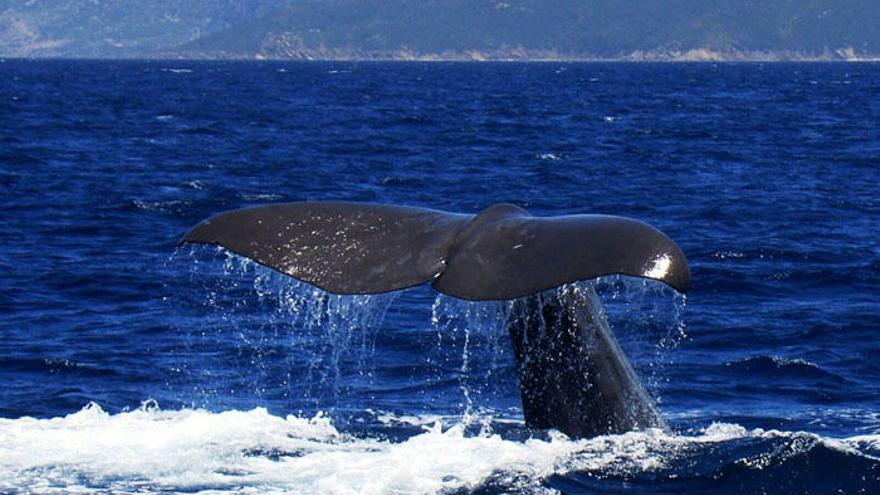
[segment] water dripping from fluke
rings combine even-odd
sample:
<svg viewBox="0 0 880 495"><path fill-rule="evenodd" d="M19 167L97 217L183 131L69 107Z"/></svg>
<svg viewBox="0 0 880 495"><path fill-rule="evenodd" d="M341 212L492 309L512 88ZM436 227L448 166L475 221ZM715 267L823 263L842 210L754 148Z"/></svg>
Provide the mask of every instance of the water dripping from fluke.
<svg viewBox="0 0 880 495"><path fill-rule="evenodd" d="M691 280L685 256L672 240L647 224L623 217L590 214L536 219L515 205L496 205L474 216L407 207L335 202L313 202L272 205L221 213L197 225L182 239L182 244L213 244L245 258L230 256L228 263L266 266L275 272L261 271L253 286L262 294L281 278L287 284L279 289L278 305L309 334L322 337L297 341L292 353L310 349L314 356L329 357L326 363L310 360L305 368L335 392L346 388L338 368L359 327L375 328L391 301L380 296L428 282L439 292L460 300L466 326L440 327L445 303L434 303L432 320L440 341L449 333L460 341L462 352L457 375L466 419L475 411L472 382L474 330L482 326L493 338L506 334L512 352L525 423L530 428L555 429L576 438L646 429L668 429L658 408L611 329L597 289L596 278L622 275L661 282L678 291L686 291ZM224 304L240 305L235 299Z"/></svg>

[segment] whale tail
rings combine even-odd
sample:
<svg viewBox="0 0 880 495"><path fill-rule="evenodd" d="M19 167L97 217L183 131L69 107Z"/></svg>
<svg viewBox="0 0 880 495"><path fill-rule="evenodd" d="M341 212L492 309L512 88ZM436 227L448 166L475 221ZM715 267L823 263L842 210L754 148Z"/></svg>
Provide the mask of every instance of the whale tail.
<svg viewBox="0 0 880 495"><path fill-rule="evenodd" d="M497 204L476 215L457 214L420 208L340 202L300 202L256 207L221 213L198 224L184 236L181 243L215 244L319 288L338 294L366 294L393 291L429 282L440 292L466 300L490 300L513 299L574 282L616 273L659 280L682 292L689 288L690 275L686 258L676 243L658 230L642 222L624 217L601 215L575 215L556 217L534 217L512 204Z"/></svg>
<svg viewBox="0 0 880 495"><path fill-rule="evenodd" d="M474 216L420 208L341 202L305 202L262 206L221 213L197 224L180 242L218 245L297 279L336 294L369 294L393 291L429 282L440 292L466 300L516 300L520 315L510 321L508 329L517 361L524 414L529 427L556 428L575 438L649 427L664 427L664 423L608 327L598 298L591 288L563 287L555 300L541 300L541 293L567 284L606 275L619 274L658 280L684 293L691 285L687 259L675 242L658 230L642 222L624 217L601 215L577 215L536 218L510 203L495 205Z"/></svg>
<svg viewBox="0 0 880 495"><path fill-rule="evenodd" d="M523 411L528 426L536 428L555 428L572 437L592 437L600 434L621 433L636 429L656 428L667 429L666 424L610 329L600 299L591 285L566 285L557 290L517 299L508 328L517 365Z"/></svg>

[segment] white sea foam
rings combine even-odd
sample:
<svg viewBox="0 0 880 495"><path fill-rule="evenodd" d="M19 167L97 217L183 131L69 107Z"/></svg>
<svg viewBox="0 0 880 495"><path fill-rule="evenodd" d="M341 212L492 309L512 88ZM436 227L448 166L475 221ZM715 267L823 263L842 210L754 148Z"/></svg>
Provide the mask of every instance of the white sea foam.
<svg viewBox="0 0 880 495"><path fill-rule="evenodd" d="M676 453L699 445L749 437L810 436L832 448L854 453L857 447L877 448L880 436L863 436L839 440L819 438L811 434L756 430L749 431L739 425L715 424L691 436L678 436L655 430L574 441L552 431L547 439L508 440L487 430L469 435L463 423L432 418L380 416L380 422L423 425L424 432L399 442L341 434L322 414L312 418L274 416L261 408L245 411L210 412L203 410L162 411L150 403L135 411L110 414L94 404L67 416L48 419L0 419L0 492L55 493L91 492L95 491L152 493L184 490L201 493L331 493L335 494L430 493L477 487L491 479L515 490L544 491L539 482L552 474L572 471L639 472L663 469L676 460Z"/></svg>
<svg viewBox="0 0 880 495"><path fill-rule="evenodd" d="M257 202L262 201L279 201L282 197L281 195L270 193L259 193L255 194L245 193L239 193L238 196L242 199L249 201Z"/></svg>
<svg viewBox="0 0 880 495"><path fill-rule="evenodd" d="M553 153L542 153L537 155L537 158L541 160L545 160L556 161L561 159L561 155Z"/></svg>
<svg viewBox="0 0 880 495"><path fill-rule="evenodd" d="M305 418L272 416L264 409L213 413L202 410L161 411L151 407L112 415L93 404L74 414L53 419L0 419L0 491L21 490L34 493L63 493L96 489L115 491L154 491L170 490L319 493L434 493L444 490L476 486L500 470L526 480L542 478L552 473L558 461L576 450L579 445L560 436L548 441L530 439L524 442L507 441L496 435L466 436L462 423L444 428L438 420L423 432L400 443L351 437L338 432L326 417Z"/></svg>
<svg viewBox="0 0 880 495"><path fill-rule="evenodd" d="M190 202L183 200L151 201L148 201L139 199L135 199L133 203L137 208L148 211L165 211L176 208L185 206Z"/></svg>

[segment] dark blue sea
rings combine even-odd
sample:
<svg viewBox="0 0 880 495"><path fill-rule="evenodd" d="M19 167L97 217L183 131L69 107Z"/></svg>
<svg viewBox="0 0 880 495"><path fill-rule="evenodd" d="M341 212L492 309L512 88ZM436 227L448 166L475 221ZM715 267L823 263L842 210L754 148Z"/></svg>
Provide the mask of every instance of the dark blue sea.
<svg viewBox="0 0 880 495"><path fill-rule="evenodd" d="M236 493L445 494L552 493L878 494L880 484L880 65L867 63L802 64L330 63L3 60L0 68L0 493ZM678 242L690 261L693 288L683 296L657 282L614 276L583 282L597 288L618 338L672 430L646 430L582 440L524 427L512 349L503 323L509 302L464 302L419 286L399 293L368 296L334 296L215 247L177 246L184 233L203 218L233 208L312 199L402 204L473 214L497 202L511 202L538 216L598 212L633 217L656 226Z"/></svg>

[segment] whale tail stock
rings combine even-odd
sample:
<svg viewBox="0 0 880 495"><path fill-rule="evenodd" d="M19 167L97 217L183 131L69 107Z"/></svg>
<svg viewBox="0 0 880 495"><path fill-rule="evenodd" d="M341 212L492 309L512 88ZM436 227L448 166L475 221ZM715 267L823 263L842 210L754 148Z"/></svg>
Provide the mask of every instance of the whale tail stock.
<svg viewBox="0 0 880 495"><path fill-rule="evenodd" d="M608 327L600 302L593 289L567 286L560 289L555 300L542 300L541 293L567 284L606 275L619 274L658 280L684 293L691 283L686 258L675 242L654 227L630 218L604 215L575 215L537 218L511 204L497 204L476 215L457 214L422 208L342 202L304 202L262 206L225 212L198 223L180 242L218 245L292 277L336 294L369 294L387 292L431 282L433 289L464 300L516 300L520 316L508 323L517 362L525 417L528 426L559 429L573 438L647 427L663 427L664 423Z"/></svg>
<svg viewBox="0 0 880 495"><path fill-rule="evenodd" d="M574 438L582 438L611 433L622 433L635 429L668 428L654 402L639 380L627 357L618 344L607 322L601 302L594 289L588 285L568 285L555 292L528 296L517 300L508 328L517 364L524 415L528 426L538 428L555 428Z"/></svg>

